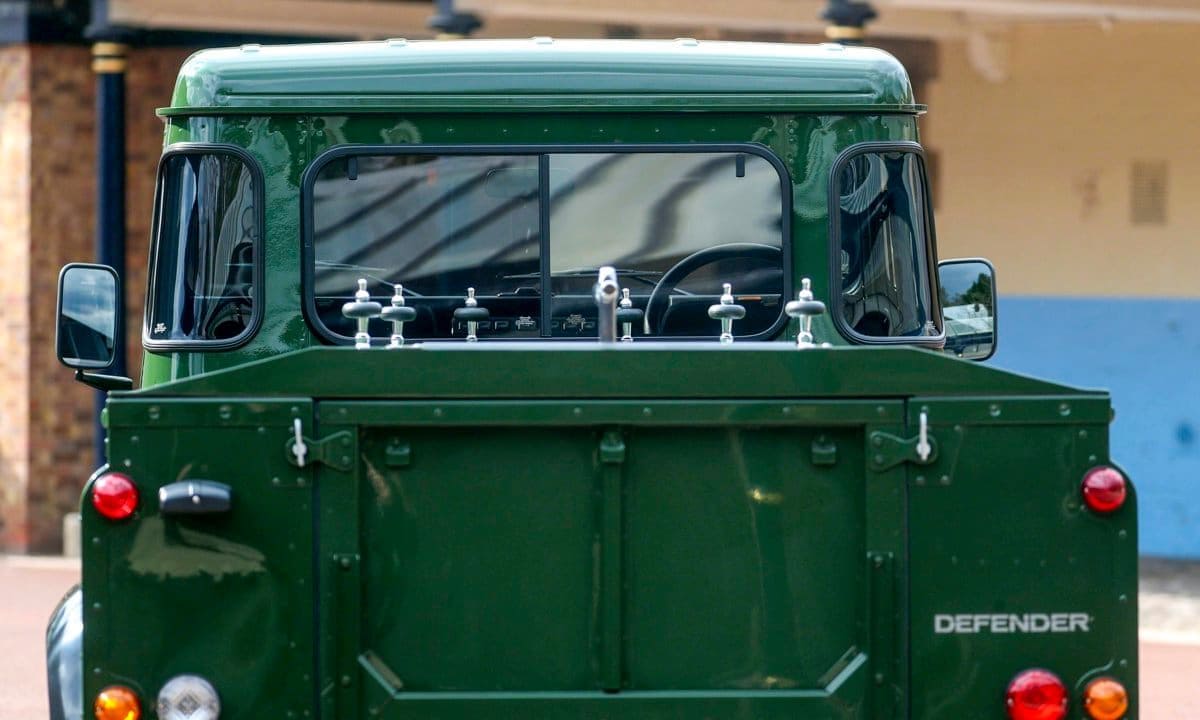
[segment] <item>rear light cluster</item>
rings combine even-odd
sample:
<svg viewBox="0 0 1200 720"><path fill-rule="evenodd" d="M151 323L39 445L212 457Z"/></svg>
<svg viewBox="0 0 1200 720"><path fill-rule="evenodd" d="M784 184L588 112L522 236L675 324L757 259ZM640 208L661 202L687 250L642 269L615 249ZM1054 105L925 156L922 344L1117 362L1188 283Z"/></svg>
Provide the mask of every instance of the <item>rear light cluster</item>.
<svg viewBox="0 0 1200 720"><path fill-rule="evenodd" d="M1010 720L1061 720L1067 716L1069 698L1066 686L1054 673L1043 669L1031 669L1019 673L1009 684L1006 695L1007 712ZM1093 680L1086 686L1083 696L1083 707L1088 717L1094 720L1123 720L1128 709L1128 694L1123 685L1113 678L1102 677Z"/></svg>
<svg viewBox="0 0 1200 720"><path fill-rule="evenodd" d="M158 720L220 720L220 701L216 690L210 682L204 678L196 675L181 675L173 678L166 683L159 692L156 707Z"/></svg>
<svg viewBox="0 0 1200 720"><path fill-rule="evenodd" d="M121 473L112 472L101 475L92 485L92 503L97 512L105 518L115 521L123 520L131 516L137 509L139 497L137 488L131 478Z"/></svg>
<svg viewBox="0 0 1200 720"><path fill-rule="evenodd" d="M136 695L131 689L121 686L109 686L99 693L94 702L94 712L97 720L139 720L141 716L141 707Z"/></svg>
<svg viewBox="0 0 1200 720"><path fill-rule="evenodd" d="M219 720L221 712L219 696L211 683L204 678L196 675L179 675L169 680L160 690L155 708L159 720ZM113 685L103 689L96 697L93 706L96 720L140 720L142 713L141 703L133 690L125 686Z"/></svg>
<svg viewBox="0 0 1200 720"><path fill-rule="evenodd" d="M1085 474L1082 484L1081 490L1084 502L1093 512L1100 514L1109 514L1115 512L1123 506L1127 497L1126 480L1120 472L1112 467L1100 466L1090 470Z"/></svg>
<svg viewBox="0 0 1200 720"><path fill-rule="evenodd" d="M1007 711L1011 720L1061 720L1067 714L1068 698L1066 687L1056 675L1048 671L1040 669L1031 669L1018 674L1009 685L1006 696Z"/></svg>
<svg viewBox="0 0 1200 720"><path fill-rule="evenodd" d="M1088 715L1095 720L1120 720L1125 717L1128 706L1128 698L1126 690L1120 683L1111 678L1102 677L1092 681L1087 685L1084 695L1084 708Z"/></svg>

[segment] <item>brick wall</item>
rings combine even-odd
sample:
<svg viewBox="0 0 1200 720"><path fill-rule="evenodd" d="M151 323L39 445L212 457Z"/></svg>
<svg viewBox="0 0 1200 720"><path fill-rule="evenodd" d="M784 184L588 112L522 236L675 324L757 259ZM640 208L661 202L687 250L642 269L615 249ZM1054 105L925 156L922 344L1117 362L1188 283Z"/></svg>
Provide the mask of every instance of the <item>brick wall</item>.
<svg viewBox="0 0 1200 720"><path fill-rule="evenodd" d="M92 452L92 410L95 392L73 381L71 371L58 364L54 354L55 300L58 269L68 261L91 261L95 256L95 79L90 68L90 51L87 47L38 45L0 49L0 250L9 273L0 289L4 300L0 312L0 408L0 550L56 552L61 544L61 516L77 506L81 487L96 465ZM127 266L123 272L128 310L129 372L136 379L140 372L140 333L155 167L161 150L162 126L153 109L168 103L176 72L190 49L133 49L127 75Z"/></svg>
<svg viewBox="0 0 1200 720"><path fill-rule="evenodd" d="M29 366L29 477L27 483L28 550L49 552L57 546L62 514L78 503L79 489L92 470L92 405L94 392L73 380L71 371L57 363L54 350L55 302L58 269L67 262L93 260L93 234L95 171L93 134L94 94L88 47L32 46L30 69L31 124L31 164L29 178L31 197L28 279L30 293L27 309L30 325Z"/></svg>
<svg viewBox="0 0 1200 720"><path fill-rule="evenodd" d="M30 222L30 95L29 80L30 52L27 47L0 47L0 264L5 276L0 286L0 539L5 547L24 548L28 541L27 505L26 500L29 471L28 438L29 363L26 350L29 344L28 281Z"/></svg>

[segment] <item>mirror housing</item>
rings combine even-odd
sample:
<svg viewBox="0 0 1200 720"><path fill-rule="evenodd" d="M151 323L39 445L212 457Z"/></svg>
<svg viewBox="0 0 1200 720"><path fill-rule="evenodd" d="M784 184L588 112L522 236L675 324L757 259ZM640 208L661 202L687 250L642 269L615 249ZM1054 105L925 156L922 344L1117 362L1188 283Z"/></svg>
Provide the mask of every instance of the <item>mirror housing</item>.
<svg viewBox="0 0 1200 720"><path fill-rule="evenodd" d="M997 340L995 270L988 260L972 258L942 261L938 266L939 296L946 339L944 352L965 359L980 361L990 358L995 352Z"/></svg>
<svg viewBox="0 0 1200 720"><path fill-rule="evenodd" d="M59 360L68 367L78 370L97 370L110 367L116 359L115 341L120 335L121 319L116 312L121 285L115 269L104 265L80 263L72 263L63 267L59 275L57 309L56 352Z"/></svg>

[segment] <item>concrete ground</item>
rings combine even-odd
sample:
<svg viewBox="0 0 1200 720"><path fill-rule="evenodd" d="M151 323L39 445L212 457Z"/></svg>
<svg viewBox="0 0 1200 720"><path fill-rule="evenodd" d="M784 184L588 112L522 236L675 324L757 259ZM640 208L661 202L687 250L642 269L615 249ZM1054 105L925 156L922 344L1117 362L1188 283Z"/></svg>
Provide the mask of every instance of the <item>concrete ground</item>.
<svg viewBox="0 0 1200 720"><path fill-rule="evenodd" d="M1157 560L1143 560L1140 601L1142 642L1140 647L1142 712L1140 720L1182 720L1196 717L1195 704L1200 676L1200 565ZM47 716L47 695L44 672L44 626L53 608L65 592L78 581L78 566L75 562L54 558L0 557L0 720L44 720Z"/></svg>

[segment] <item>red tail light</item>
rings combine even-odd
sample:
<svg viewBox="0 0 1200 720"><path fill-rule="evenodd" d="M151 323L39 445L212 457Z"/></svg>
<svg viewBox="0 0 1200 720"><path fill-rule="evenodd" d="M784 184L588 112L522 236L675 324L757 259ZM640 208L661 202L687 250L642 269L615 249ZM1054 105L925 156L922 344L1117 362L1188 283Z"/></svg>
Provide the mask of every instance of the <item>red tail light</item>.
<svg viewBox="0 0 1200 720"><path fill-rule="evenodd" d="M1127 493L1126 482L1124 476L1114 468L1102 466L1089 470L1085 475L1082 485L1082 495L1087 506L1096 513L1107 514L1114 512L1125 504Z"/></svg>
<svg viewBox="0 0 1200 720"><path fill-rule="evenodd" d="M120 473L106 473L97 479L92 486L92 502L97 512L106 518L114 521L126 519L135 512L138 502L138 492L136 486L128 476Z"/></svg>
<svg viewBox="0 0 1200 720"><path fill-rule="evenodd" d="M1006 697L1008 715L1011 720L1060 720L1066 716L1068 703L1067 689L1060 679L1054 674L1046 670L1032 669L1020 673L1009 684Z"/></svg>

